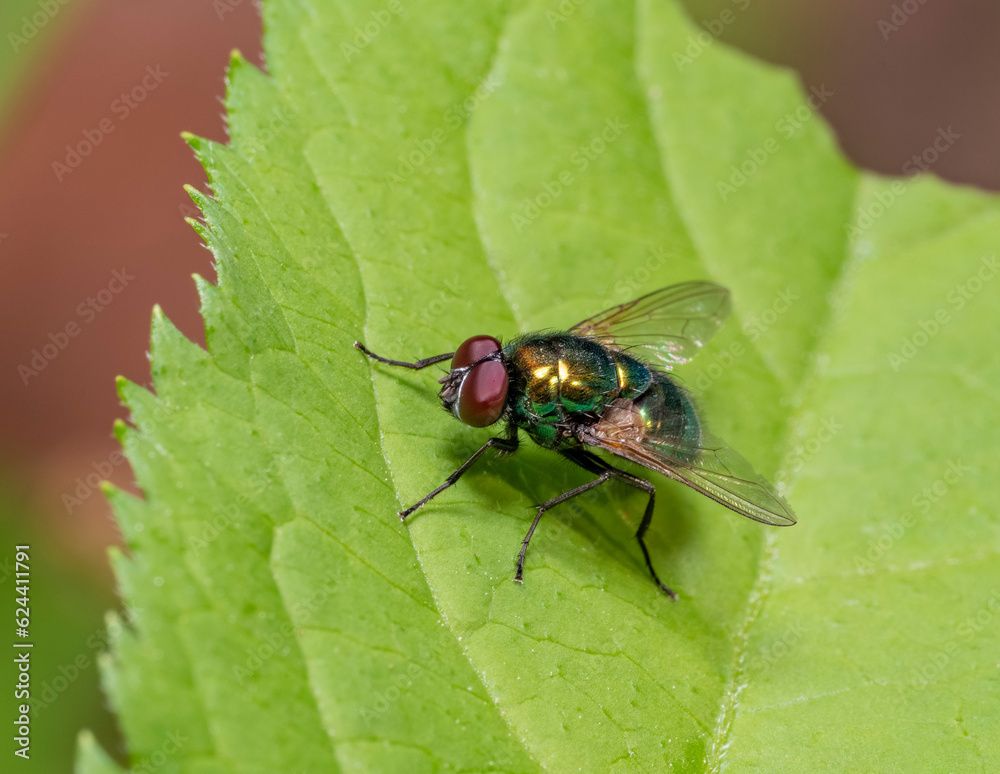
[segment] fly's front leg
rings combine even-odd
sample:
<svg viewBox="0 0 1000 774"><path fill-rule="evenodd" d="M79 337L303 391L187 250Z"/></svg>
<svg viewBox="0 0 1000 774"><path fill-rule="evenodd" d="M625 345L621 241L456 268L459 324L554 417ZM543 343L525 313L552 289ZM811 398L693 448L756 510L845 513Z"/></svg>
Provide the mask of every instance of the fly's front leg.
<svg viewBox="0 0 1000 774"><path fill-rule="evenodd" d="M389 359L375 354L368 349L359 341L355 341L353 346L369 357L375 360L389 365L408 368L414 370L418 370L443 361L452 358L455 353L448 353L412 362L401 361Z"/></svg>
<svg viewBox="0 0 1000 774"><path fill-rule="evenodd" d="M455 484L459 479L479 458L485 452L494 446L502 453L512 453L517 450L519 443L516 433L504 438L491 438L451 475L446 479L445 483L435 489L411 507L397 513L405 523L408 516L421 507L441 492Z"/></svg>

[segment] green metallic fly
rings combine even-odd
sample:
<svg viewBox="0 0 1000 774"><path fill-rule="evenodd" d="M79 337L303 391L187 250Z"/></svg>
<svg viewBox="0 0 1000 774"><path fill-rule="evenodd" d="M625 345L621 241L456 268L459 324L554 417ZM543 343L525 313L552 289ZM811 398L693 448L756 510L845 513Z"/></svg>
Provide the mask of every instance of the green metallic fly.
<svg viewBox="0 0 1000 774"><path fill-rule="evenodd" d="M744 458L705 430L691 396L667 372L695 356L729 315L731 306L729 290L715 284L695 281L669 286L580 322L565 332L524 334L505 344L488 335L471 336L454 351L411 363L379 357L358 342L353 345L375 361L416 370L451 359L450 370L439 382L443 385L439 396L445 410L472 427L483 427L505 421L504 435L490 439L436 489L400 514L402 520L453 484L491 447L506 455L518 449L520 428L538 445L554 451L598 477L541 504L524 540L517 560L515 580L522 581L525 553L543 512L614 478L648 494L648 502L636 535L652 578L673 600L677 595L659 580L644 539L654 511L655 488L649 481L613 466L590 449L600 449L659 473L688 486L744 516L768 525L787 526L797 523L792 510L770 483L758 475Z"/></svg>

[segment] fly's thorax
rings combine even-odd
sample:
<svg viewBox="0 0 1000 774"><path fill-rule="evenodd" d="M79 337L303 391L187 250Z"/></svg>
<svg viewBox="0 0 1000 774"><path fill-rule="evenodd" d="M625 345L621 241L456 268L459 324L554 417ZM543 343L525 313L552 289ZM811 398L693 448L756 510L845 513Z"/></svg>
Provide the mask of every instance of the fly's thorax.
<svg viewBox="0 0 1000 774"><path fill-rule="evenodd" d="M551 334L525 338L507 355L513 370L519 373L524 396L533 415L544 417L554 414L592 411L603 403L604 396L616 385L613 362L605 349L594 342L565 334Z"/></svg>
<svg viewBox="0 0 1000 774"><path fill-rule="evenodd" d="M559 445L568 424L595 420L609 402L621 396L632 397L640 395L649 385L652 377L648 368L633 358L604 346L593 340L564 333L550 334L531 334L508 344L504 351L515 395L512 404L512 420L525 429L538 444L551 448Z"/></svg>

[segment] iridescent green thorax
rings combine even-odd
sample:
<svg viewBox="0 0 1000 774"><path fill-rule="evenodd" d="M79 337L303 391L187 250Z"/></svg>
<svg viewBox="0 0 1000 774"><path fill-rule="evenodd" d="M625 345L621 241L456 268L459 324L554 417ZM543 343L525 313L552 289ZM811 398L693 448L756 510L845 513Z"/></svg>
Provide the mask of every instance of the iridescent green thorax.
<svg viewBox="0 0 1000 774"><path fill-rule="evenodd" d="M536 443L546 448L556 448L576 442L565 428L572 422L595 422L607 404L618 398L636 398L648 389L653 380L652 371L639 361L621 352L609 349L592 340L565 333L551 334L531 334L512 341L502 350L511 380L512 392L508 400L511 420L518 426L526 430Z"/></svg>

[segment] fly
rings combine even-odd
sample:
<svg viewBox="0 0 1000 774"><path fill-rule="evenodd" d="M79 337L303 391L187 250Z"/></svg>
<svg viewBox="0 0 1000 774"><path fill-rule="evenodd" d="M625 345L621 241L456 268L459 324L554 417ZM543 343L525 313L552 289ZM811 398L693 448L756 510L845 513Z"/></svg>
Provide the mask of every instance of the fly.
<svg viewBox="0 0 1000 774"><path fill-rule="evenodd" d="M440 401L447 411L471 427L485 427L503 421L503 433L490 439L438 487L399 514L403 520L454 483L491 447L504 455L517 451L521 429L538 445L549 448L597 477L541 504L522 544L516 564L515 581L522 582L525 553L543 512L614 478L649 495L636 537L654 582L674 600L677 595L658 578L644 539L654 513L655 487L649 481L619 468L593 452L599 449L685 484L739 514L768 525L787 526L797 523L791 508L768 481L758 475L743 457L705 430L691 396L669 373L674 367L692 359L728 317L731 307L729 291L716 284L697 281L671 285L586 319L564 332L524 334L503 345L493 336L479 335L465 340L456 351L413 362L396 361L376 355L358 341L353 345L376 362L417 370L451 359L449 372L441 379Z"/></svg>

